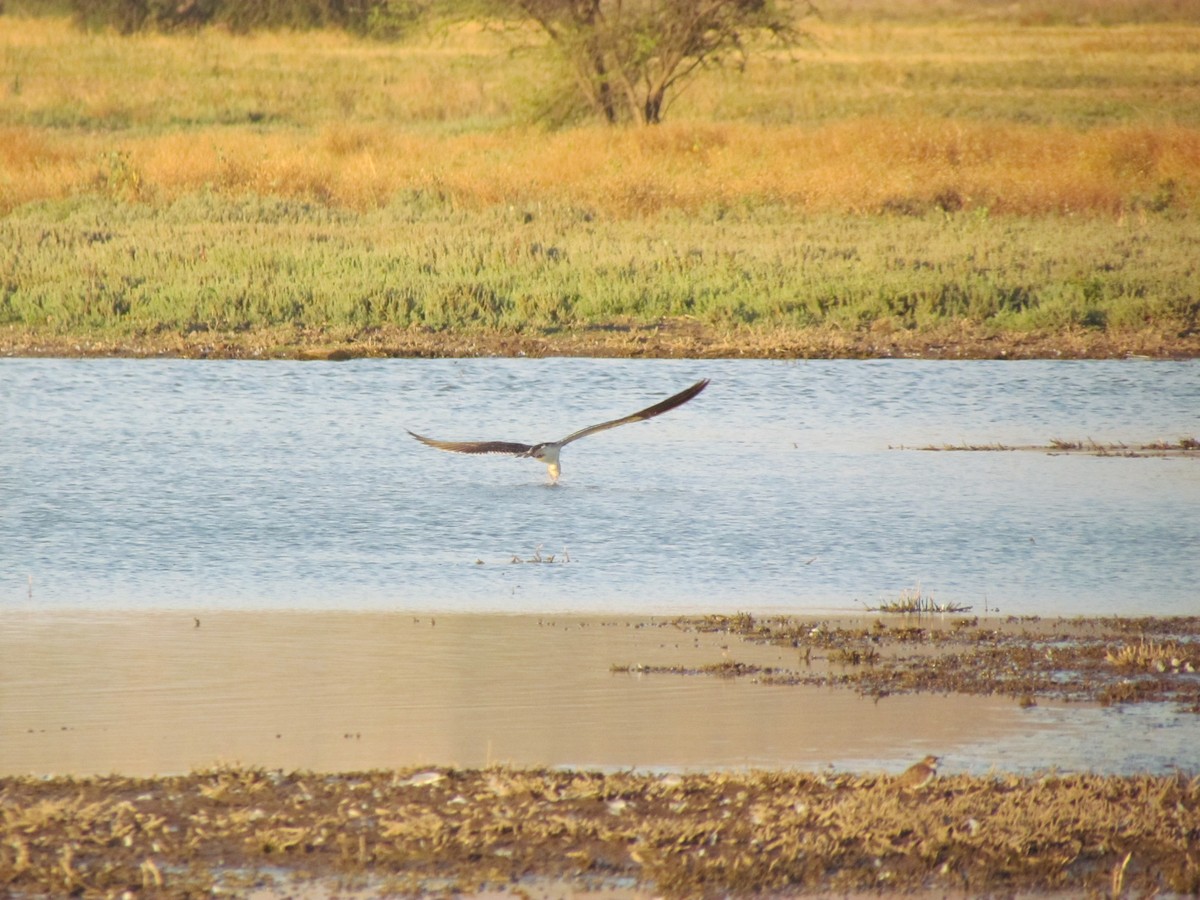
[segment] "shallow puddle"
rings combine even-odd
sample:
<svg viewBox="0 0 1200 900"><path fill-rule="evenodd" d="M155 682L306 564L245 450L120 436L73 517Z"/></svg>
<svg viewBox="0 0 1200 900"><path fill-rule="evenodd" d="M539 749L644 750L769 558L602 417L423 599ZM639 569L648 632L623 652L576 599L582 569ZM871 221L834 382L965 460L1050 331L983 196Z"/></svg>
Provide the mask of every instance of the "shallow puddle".
<svg viewBox="0 0 1200 900"><path fill-rule="evenodd" d="M845 690L757 684L749 678L686 677L613 671L638 664L700 666L727 660L791 668L804 664L793 650L753 645L725 635L684 632L665 620L481 615L220 612L194 617L180 613L8 614L0 622L0 774L173 774L224 762L273 768L342 771L430 764L706 769L718 767L816 767L851 763L895 771L929 752L954 757L960 770L989 768L978 747L1015 746L1055 727L1006 698L951 696L892 696L877 702Z"/></svg>

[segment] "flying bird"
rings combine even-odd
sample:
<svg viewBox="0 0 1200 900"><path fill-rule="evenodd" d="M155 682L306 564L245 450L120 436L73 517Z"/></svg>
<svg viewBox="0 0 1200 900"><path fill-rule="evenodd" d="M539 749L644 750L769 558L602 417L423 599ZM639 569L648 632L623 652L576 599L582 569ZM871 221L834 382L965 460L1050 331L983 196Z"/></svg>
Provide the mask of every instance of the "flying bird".
<svg viewBox="0 0 1200 900"><path fill-rule="evenodd" d="M686 389L651 406L627 416L587 427L572 433L560 440L533 444L504 441L466 441L462 442L435 440L413 432L407 432L415 439L429 446L446 451L475 454L495 454L539 460L547 466L551 484L556 484L561 471L559 459L562 448L571 443L584 437L622 425L649 419L669 411L689 401L703 391L709 383L708 379L702 379Z"/></svg>

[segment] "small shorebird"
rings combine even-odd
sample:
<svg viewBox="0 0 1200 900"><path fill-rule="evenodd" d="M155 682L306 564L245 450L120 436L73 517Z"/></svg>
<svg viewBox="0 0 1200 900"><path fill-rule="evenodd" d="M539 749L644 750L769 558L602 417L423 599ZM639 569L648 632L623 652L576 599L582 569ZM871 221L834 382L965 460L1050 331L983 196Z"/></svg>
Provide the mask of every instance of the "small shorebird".
<svg viewBox="0 0 1200 900"><path fill-rule="evenodd" d="M429 446L446 451L475 454L497 454L539 460L547 466L551 484L556 484L561 471L559 462L560 452L566 445L587 436L625 424L649 419L669 411L689 401L703 391L708 384L708 379L702 379L688 388L651 406L630 415L583 428L559 440L534 444L503 441L468 441L460 442L436 440L408 431L412 437Z"/></svg>
<svg viewBox="0 0 1200 900"><path fill-rule="evenodd" d="M932 782L936 776L939 757L932 755L927 755L923 760L911 766L896 779L896 786L903 789L920 789Z"/></svg>

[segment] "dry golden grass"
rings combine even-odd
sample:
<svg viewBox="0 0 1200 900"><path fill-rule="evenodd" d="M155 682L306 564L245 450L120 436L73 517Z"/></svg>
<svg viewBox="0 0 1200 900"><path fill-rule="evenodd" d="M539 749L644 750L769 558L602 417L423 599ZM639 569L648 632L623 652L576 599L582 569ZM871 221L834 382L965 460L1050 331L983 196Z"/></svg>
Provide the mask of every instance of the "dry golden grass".
<svg viewBox="0 0 1200 900"><path fill-rule="evenodd" d="M20 127L0 130L0 209L9 210L28 202L104 190L116 199L170 201L197 190L306 199L357 210L376 209L405 194L426 193L472 207L546 202L575 204L618 217L726 206L779 205L814 213L980 209L1024 215L1072 212L1116 215L1138 211L1193 210L1200 201L1200 130L1174 126L1118 126L1081 132L1059 127L992 125L983 123L880 119L833 123L818 127L672 123L654 129L616 130L596 126L549 134L526 127L486 133L419 135L388 125L325 127L314 133L215 128L147 135L77 135Z"/></svg>
<svg viewBox="0 0 1200 900"><path fill-rule="evenodd" d="M1136 644L1126 644L1106 653L1105 660L1118 669L1181 673L1193 673L1197 664L1195 648L1173 641L1161 642L1143 639Z"/></svg>
<svg viewBox="0 0 1200 900"><path fill-rule="evenodd" d="M32 329L20 346L88 334L97 347L172 328L273 336L280 326L317 334L420 326L440 330L572 331L572 347L593 345L588 327L698 320L709 333L696 352L715 353L729 327L742 329L734 352L798 352L1027 355L1031 335L1052 353L1191 353L1197 337L1191 221L1200 205L1200 89L1194 77L1200 25L1153 16L1111 26L1091 0L1073 0L1079 16L1033 27L981 0L947 0L931 14L907 5L807 22L813 40L788 52L759 46L744 71L706 70L676 100L663 127L543 126L563 75L538 51L536 32L511 26L445 25L393 44L328 32L233 35L215 28L175 35L79 32L62 19L0 16L0 230L0 270L12 273L0 304L0 323ZM250 274L285 257L313 280L265 287ZM339 247L308 240L334 219ZM91 266L80 279L78 240L87 240ZM192 246L198 262L185 265L171 249ZM244 233L247 214L273 225Z"/></svg>
<svg viewBox="0 0 1200 900"><path fill-rule="evenodd" d="M187 35L80 33L62 19L0 18L7 83L0 87L0 209L101 190L116 198L167 201L196 190L303 198L363 211L418 190L475 206L546 201L574 203L622 217L719 205L781 205L811 212L985 208L996 213L1123 213L1140 209L1193 211L1200 199L1200 91L1193 76L1200 29L1186 24L1022 28L992 21L809 23L813 40L788 54L763 48L742 73L708 71L680 95L664 128L621 130L589 125L551 133L529 123L541 85L560 77L529 47L539 40L525 29L454 25L402 44L374 43L331 32L231 35L214 28Z"/></svg>

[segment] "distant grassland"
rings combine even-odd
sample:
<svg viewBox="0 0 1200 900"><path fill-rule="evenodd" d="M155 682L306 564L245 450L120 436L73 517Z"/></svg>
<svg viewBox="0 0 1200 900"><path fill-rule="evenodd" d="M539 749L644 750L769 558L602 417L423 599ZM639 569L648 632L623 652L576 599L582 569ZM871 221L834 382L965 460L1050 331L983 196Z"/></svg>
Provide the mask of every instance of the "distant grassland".
<svg viewBox="0 0 1200 900"><path fill-rule="evenodd" d="M316 330L348 340L377 328L552 334L611 324L682 318L711 331L888 333L1089 334L1168 352L1195 352L1200 324L1200 27L1183 4L1183 21L1144 21L1130 2L1128 24L1026 21L982 0L932 15L927 5L899 3L887 19L835 14L806 24L813 40L790 52L763 49L743 72L708 70L680 96L662 127L617 129L585 124L549 129L539 122L563 76L536 49L538 37L525 29L450 23L427 29L398 45L332 33L117 35L77 31L61 18L0 18L0 342L97 336L134 343L150 334Z"/></svg>

